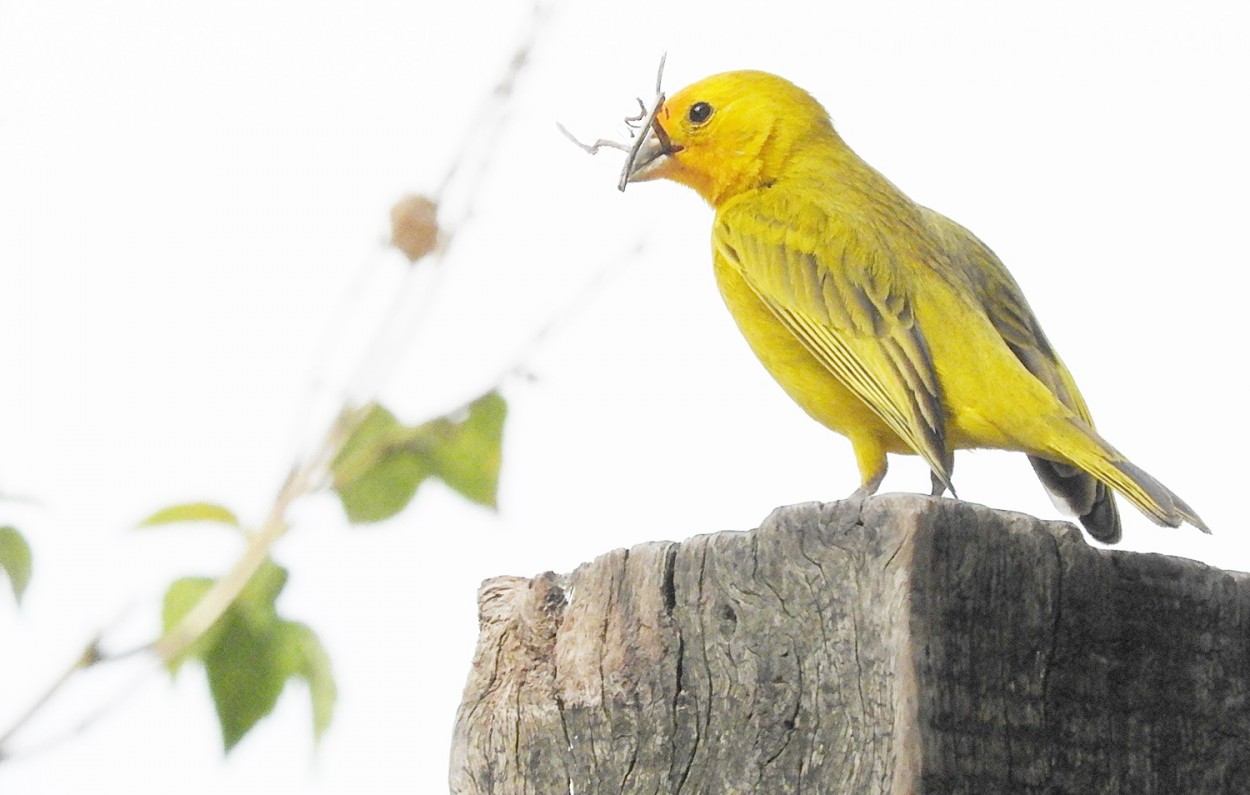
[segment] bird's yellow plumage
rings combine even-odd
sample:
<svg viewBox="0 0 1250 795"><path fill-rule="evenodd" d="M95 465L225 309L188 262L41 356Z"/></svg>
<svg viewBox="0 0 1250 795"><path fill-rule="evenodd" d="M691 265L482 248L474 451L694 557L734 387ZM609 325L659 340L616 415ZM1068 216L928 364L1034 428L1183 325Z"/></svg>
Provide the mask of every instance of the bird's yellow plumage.
<svg viewBox="0 0 1250 795"><path fill-rule="evenodd" d="M709 77L678 92L657 112L648 140L628 166L630 182L665 177L693 188L714 207L713 260L718 285L729 309L756 355L789 395L813 418L851 440L862 476L859 496L874 493L885 474L888 453L917 453L928 462L937 494L950 488L954 449L983 447L1025 451L1051 494L1077 514L1096 539L1114 543L1120 536L1119 518L1107 487L1120 492L1157 523L1176 527L1186 521L1206 531L1205 525L1182 500L1122 456L1096 433L1088 410L1068 370L1051 347L1014 280L992 252L963 227L914 203L844 144L819 102L786 80L763 72L732 72Z"/></svg>

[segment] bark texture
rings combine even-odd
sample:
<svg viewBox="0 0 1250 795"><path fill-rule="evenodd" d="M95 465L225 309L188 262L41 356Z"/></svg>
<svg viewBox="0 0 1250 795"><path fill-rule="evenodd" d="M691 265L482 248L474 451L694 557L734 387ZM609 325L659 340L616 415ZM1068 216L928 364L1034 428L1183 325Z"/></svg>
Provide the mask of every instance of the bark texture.
<svg viewBox="0 0 1250 795"><path fill-rule="evenodd" d="M491 579L480 590L481 635L455 728L450 788L455 795L669 793L1232 793L1250 790L1250 578L1181 559L1090 548L1075 527L952 500L883 494L861 503L807 504L778 509L756 531L719 533L613 551L567 575Z"/></svg>

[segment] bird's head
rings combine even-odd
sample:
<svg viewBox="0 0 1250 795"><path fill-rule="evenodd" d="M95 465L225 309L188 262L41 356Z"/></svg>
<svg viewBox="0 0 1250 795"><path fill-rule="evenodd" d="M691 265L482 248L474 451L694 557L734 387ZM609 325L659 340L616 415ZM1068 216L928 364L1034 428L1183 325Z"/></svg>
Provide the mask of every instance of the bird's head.
<svg viewBox="0 0 1250 795"><path fill-rule="evenodd" d="M806 144L834 138L833 129L826 110L809 94L781 77L758 71L736 71L714 75L683 88L665 102L656 115L651 129L639 133L649 136L629 166L628 182L638 182L666 178L691 187L715 207L739 193L769 184L782 175L796 150Z"/></svg>

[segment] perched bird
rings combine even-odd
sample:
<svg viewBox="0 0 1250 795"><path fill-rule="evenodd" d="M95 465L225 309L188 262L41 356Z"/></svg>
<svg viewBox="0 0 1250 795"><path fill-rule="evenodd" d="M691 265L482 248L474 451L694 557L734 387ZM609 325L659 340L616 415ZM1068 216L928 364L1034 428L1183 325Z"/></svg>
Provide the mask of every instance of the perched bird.
<svg viewBox="0 0 1250 795"><path fill-rule="evenodd" d="M693 188L714 208L713 265L721 295L754 353L787 393L814 419L851 440L862 479L855 498L875 493L887 470L887 453L918 453L931 469L935 496L950 489L954 449L989 448L1024 451L1056 503L1077 516L1095 539L1111 544L1121 539L1120 519L1109 488L1119 492L1156 523L1175 527L1187 522L1209 533L1201 519L1184 501L1100 438L1074 380L1047 339L1019 287L993 252L964 227L914 202L860 158L841 140L824 108L806 92L780 77L755 70L718 74L688 86L659 106L626 168L628 182L666 178Z"/></svg>

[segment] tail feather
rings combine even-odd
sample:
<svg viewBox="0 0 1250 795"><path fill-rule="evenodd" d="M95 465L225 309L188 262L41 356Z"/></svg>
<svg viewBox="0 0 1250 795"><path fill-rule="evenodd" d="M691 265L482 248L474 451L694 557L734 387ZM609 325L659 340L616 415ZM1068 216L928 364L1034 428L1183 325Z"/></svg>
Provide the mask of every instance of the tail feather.
<svg viewBox="0 0 1250 795"><path fill-rule="evenodd" d="M1029 460L1040 480L1059 509L1071 515L1077 516L1090 535L1102 543L1114 544L1121 540L1121 524L1118 511L1110 489L1091 475L1069 464L1029 455Z"/></svg>
<svg viewBox="0 0 1250 795"><path fill-rule="evenodd" d="M1121 539L1121 526L1119 514L1112 492L1104 483L1096 482L1096 497L1089 510L1079 515L1079 519L1093 537L1104 543L1111 544L1118 543Z"/></svg>
<svg viewBox="0 0 1250 795"><path fill-rule="evenodd" d="M1121 488L1114 480L1110 483L1140 509L1161 525L1176 527L1187 522L1205 533L1210 534L1210 530L1197 514L1179 497L1143 470L1125 459L1108 461L1127 479L1133 488Z"/></svg>
<svg viewBox="0 0 1250 795"><path fill-rule="evenodd" d="M1070 421L1073 430L1078 431L1080 438L1067 440L1075 443L1062 445L1067 449L1053 451L1057 457L1088 473L1102 483L1118 492L1152 520L1162 526L1177 527L1187 522L1205 533L1210 533L1209 528L1187 504L1156 479L1129 461L1106 442L1084 422L1073 417Z"/></svg>

